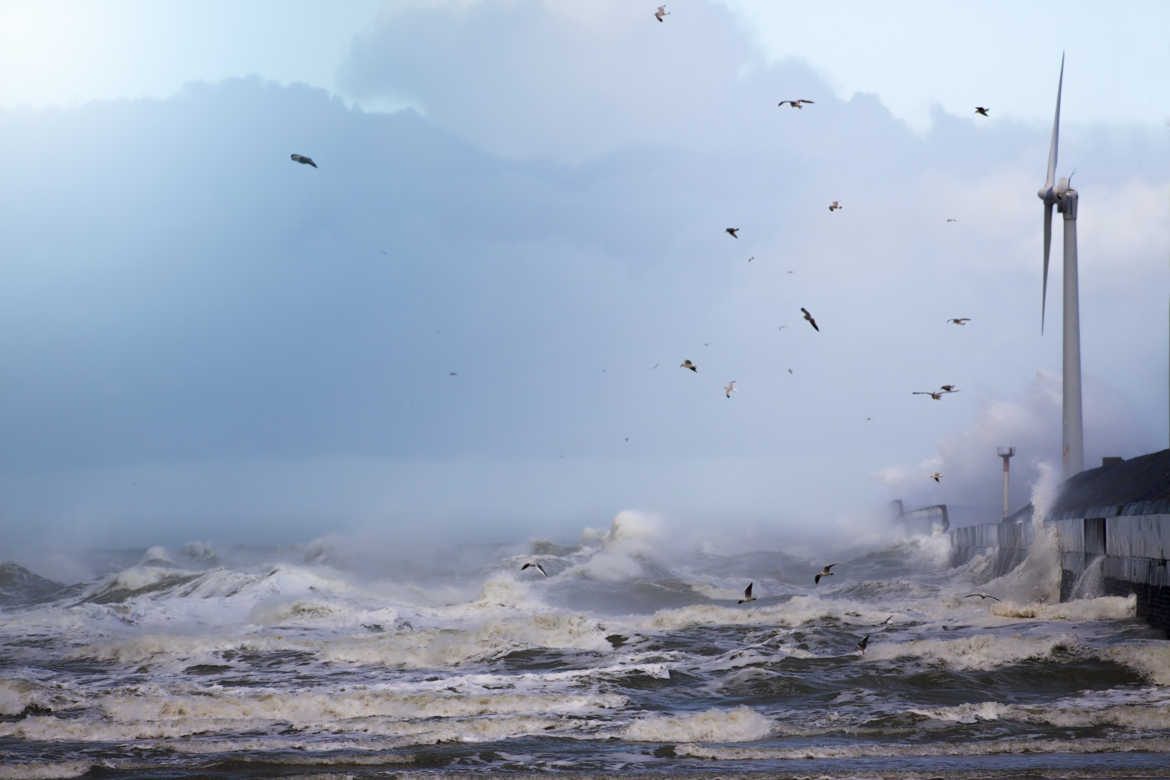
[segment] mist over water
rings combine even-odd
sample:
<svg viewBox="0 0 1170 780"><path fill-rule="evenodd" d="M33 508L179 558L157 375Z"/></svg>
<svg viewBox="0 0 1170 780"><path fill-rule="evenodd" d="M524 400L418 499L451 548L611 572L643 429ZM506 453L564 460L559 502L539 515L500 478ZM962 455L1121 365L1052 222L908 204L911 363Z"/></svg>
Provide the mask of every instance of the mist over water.
<svg viewBox="0 0 1170 780"><path fill-rule="evenodd" d="M428 550L394 546L393 538L337 534L287 546L218 546L209 540L85 554L92 576L80 582L55 583L13 562L0 569L0 777L79 776L90 771L161 771L218 776L336 771L357 775L426 769L489 774L528 771L820 774L875 772L899 776L1004 776L1062 766L1086 776L1156 776L1153 754L1170 747L1170 650L1135 618L1133 598L1090 598L1059 604L1052 587L1053 553L1043 535L1017 570L993 579L987 559L951 569L949 537L860 523L887 536L875 544L811 545L811 554L711 530L682 532L666 517L623 510L605 527L583 529L577 539L442 543ZM813 573L836 561L835 574L813 585ZM964 598L974 588L999 596L998 602ZM749 581L756 601L737 605Z"/></svg>

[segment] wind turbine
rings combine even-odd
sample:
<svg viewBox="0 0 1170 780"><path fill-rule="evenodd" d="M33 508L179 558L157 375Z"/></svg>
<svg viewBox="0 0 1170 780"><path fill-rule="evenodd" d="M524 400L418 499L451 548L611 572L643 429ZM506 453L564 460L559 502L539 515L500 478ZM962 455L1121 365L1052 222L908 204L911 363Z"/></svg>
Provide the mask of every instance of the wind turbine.
<svg viewBox="0 0 1170 780"><path fill-rule="evenodd" d="M1062 414L1062 472L1065 480L1083 470L1083 424L1080 356L1076 218L1078 202L1078 192L1070 187L1068 176L1055 182L1064 58L1062 53L1061 68L1045 186L1037 193L1044 205L1044 237L1042 311L1042 334L1044 327L1048 267L1052 234L1051 225L1053 206L1063 215L1063 295Z"/></svg>

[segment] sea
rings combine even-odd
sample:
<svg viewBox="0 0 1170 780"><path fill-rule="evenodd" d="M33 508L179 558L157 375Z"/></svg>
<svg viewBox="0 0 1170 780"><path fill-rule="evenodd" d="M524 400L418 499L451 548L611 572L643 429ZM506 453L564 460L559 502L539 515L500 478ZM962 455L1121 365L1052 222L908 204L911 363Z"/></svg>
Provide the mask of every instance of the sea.
<svg viewBox="0 0 1170 780"><path fill-rule="evenodd" d="M1134 597L1105 597L1091 575L1076 586L1075 599L1060 603L1056 543L1040 529L1026 561L999 576L987 557L952 568L949 537L937 531L888 533L883 542L833 558L795 549L724 549L716 539L679 542L666 522L626 511L570 540L451 541L429 552L377 547L343 536L272 547L192 543L80 553L86 576L62 583L21 559L0 564L0 778L114 777L183 778L478 776L647 776L828 778L1170 778L1170 643L1136 618ZM835 572L814 585L814 574L829 562ZM756 600L739 604L750 581Z"/></svg>

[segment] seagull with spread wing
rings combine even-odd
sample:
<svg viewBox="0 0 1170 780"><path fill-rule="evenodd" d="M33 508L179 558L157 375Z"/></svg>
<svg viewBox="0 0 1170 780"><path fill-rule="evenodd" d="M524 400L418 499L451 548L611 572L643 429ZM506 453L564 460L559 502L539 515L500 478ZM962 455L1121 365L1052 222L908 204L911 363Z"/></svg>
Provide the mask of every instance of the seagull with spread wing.
<svg viewBox="0 0 1170 780"><path fill-rule="evenodd" d="M819 584L819 580L823 577L832 576L835 574L830 570L838 564L833 563L824 566L821 572L817 573L814 577L814 585Z"/></svg>
<svg viewBox="0 0 1170 780"><path fill-rule="evenodd" d="M786 104L795 109L802 109L803 104L814 104L814 100L804 99L787 99L779 102L777 107L781 107Z"/></svg>
<svg viewBox="0 0 1170 780"><path fill-rule="evenodd" d="M664 21L664 15L670 15L670 12L666 11L666 7L667 6L663 5L658 6L656 11L653 15L660 23Z"/></svg>
<svg viewBox="0 0 1170 780"><path fill-rule="evenodd" d="M750 602L756 600L752 593L754 583L749 583L744 592L744 598L737 601L737 604L741 604Z"/></svg>
<svg viewBox="0 0 1170 780"><path fill-rule="evenodd" d="M295 162L316 168L318 167L314 161L310 157L294 153L290 155L290 159Z"/></svg>

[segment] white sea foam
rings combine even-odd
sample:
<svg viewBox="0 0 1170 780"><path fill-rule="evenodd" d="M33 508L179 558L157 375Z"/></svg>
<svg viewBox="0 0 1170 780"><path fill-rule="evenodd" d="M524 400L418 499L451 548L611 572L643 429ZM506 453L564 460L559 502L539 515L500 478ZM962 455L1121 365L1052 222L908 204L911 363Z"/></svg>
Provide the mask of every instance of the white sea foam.
<svg viewBox="0 0 1170 780"><path fill-rule="evenodd" d="M1170 643L1160 641L1158 642L1139 642L1105 648L1099 653L1104 658L1127 666L1137 671L1150 681L1158 685L1170 686Z"/></svg>
<svg viewBox="0 0 1170 780"><path fill-rule="evenodd" d="M1001 755L1006 754L1080 754L1142 752L1160 753L1170 750L1170 740L1163 737L1117 739L1107 738L1048 739L1030 737L1023 739L1008 739L920 744L884 744L860 743L845 745L825 745L790 748L743 747L722 747L698 744L681 744L674 747L677 755L720 761L770 761L814 759L898 758Z"/></svg>
<svg viewBox="0 0 1170 780"><path fill-rule="evenodd" d="M1032 659L1050 658L1057 649L1080 649L1079 641L1073 636L1065 634L1034 637L1019 635L1003 636L985 633L975 635L951 640L928 639L899 642L871 643L864 657L866 661L890 660L907 656L915 656L963 670L971 669L988 670Z"/></svg>
<svg viewBox="0 0 1170 780"><path fill-rule="evenodd" d="M1136 616L1136 596L1132 594L1124 597L1102 597L1055 603L1043 603L1019 604L1009 601L996 602L991 605L990 612L1001 617L1072 621L1080 622L1098 620L1120 620L1131 619Z"/></svg>
<svg viewBox="0 0 1170 780"><path fill-rule="evenodd" d="M661 610L643 621L642 625L646 630L657 631L679 630L694 625L766 625L795 626L814 621L833 620L864 625L875 625L889 616L889 612L875 607L870 603L841 599L826 600L815 596L797 596L785 602L760 606L729 605L725 606L704 604Z"/></svg>
<svg viewBox="0 0 1170 780"><path fill-rule="evenodd" d="M745 705L730 709L712 709L695 714L668 716L664 715L653 715L638 719L624 728L620 735L626 739L645 742L713 742L718 743L755 741L769 736L773 731L773 721Z"/></svg>
<svg viewBox="0 0 1170 780"><path fill-rule="evenodd" d="M109 762L99 761L74 761L16 763L0 764L0 780L29 780L69 778L82 776L88 773L96 767L114 768Z"/></svg>
<svg viewBox="0 0 1170 780"><path fill-rule="evenodd" d="M464 629L434 629L342 638L320 645L318 649L325 660L413 668L453 667L469 661L496 658L511 652L535 648L576 649L609 653L613 648L605 637L608 632L597 621L581 615L551 613L492 620Z"/></svg>
<svg viewBox="0 0 1170 780"><path fill-rule="evenodd" d="M969 724L984 721L1009 721L1065 728L1090 728L1109 726L1130 730L1153 731L1170 729L1170 709L1164 696L1151 696L1147 692L1119 692L1107 697L1097 694L1060 700L1042 705L1019 705L989 701L932 708L916 708L908 711L939 721Z"/></svg>

